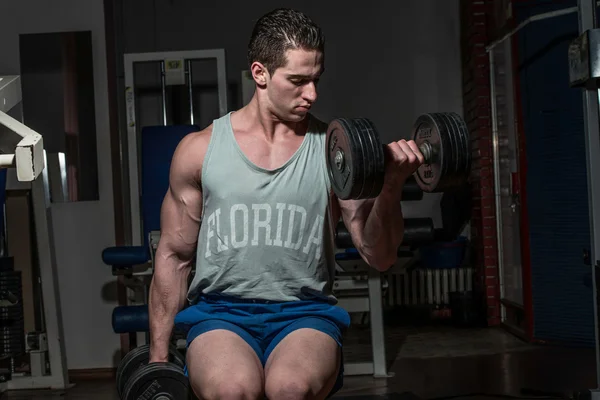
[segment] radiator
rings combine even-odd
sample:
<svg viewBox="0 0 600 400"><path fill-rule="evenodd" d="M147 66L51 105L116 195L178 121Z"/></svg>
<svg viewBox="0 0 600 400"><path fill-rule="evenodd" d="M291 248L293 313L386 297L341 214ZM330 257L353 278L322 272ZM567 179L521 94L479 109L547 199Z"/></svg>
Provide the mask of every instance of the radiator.
<svg viewBox="0 0 600 400"><path fill-rule="evenodd" d="M456 268L454 269L414 269L397 272L383 274L382 278L387 281L388 287L383 299L385 306L406 306L429 305L449 305L449 293L454 291L473 290L474 268Z"/></svg>

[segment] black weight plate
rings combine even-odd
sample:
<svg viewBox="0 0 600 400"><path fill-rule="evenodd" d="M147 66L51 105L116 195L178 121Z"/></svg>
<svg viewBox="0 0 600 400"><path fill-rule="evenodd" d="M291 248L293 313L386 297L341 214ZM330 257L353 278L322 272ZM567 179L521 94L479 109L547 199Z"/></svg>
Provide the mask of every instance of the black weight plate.
<svg viewBox="0 0 600 400"><path fill-rule="evenodd" d="M434 125L439 139L440 146L437 151L443 155L442 160L441 168L439 177L437 179L437 183L436 187L432 188L432 192L437 192L443 183L443 179L450 173L451 167L451 160L449 159L449 155L451 151L451 147L448 139L445 125L441 122L439 117L435 114L429 114L434 121Z"/></svg>
<svg viewBox="0 0 600 400"><path fill-rule="evenodd" d="M444 172L445 161L443 151L443 143L441 142L440 133L433 118L429 114L425 114L418 117L413 127L412 137L418 147L427 142L432 146L432 153L430 158L418 168L415 174L416 181L424 192L433 192L437 186L441 176Z"/></svg>
<svg viewBox="0 0 600 400"><path fill-rule="evenodd" d="M352 191L350 193L350 199L361 199L365 190L365 185L367 181L369 172L369 156L366 138L364 136L362 131L355 125L353 120L349 119L348 121L350 130L350 141L352 144L353 152L357 154L354 164L354 167L357 171L356 176L357 178L355 183L352 187Z"/></svg>
<svg viewBox="0 0 600 400"><path fill-rule="evenodd" d="M442 192L456 187L459 183L461 175L460 171L462 168L462 158L464 146L462 142L461 132L456 122L450 113L432 113L419 117L420 120L432 119L433 125L426 124L421 126L421 139L425 136L429 136L425 140L427 140L431 143L434 149L434 153L437 153L437 159L428 165L422 166L417 172L416 177L420 187L425 191L436 192ZM419 145L423 140L416 140Z"/></svg>
<svg viewBox="0 0 600 400"><path fill-rule="evenodd" d="M470 173L471 163L471 156L470 138L467 125L463 118L462 118L456 113L450 113L450 117L455 121L458 131L460 137L463 145L461 155L461 168L459 172L461 183L465 182L468 178Z"/></svg>
<svg viewBox="0 0 600 400"><path fill-rule="evenodd" d="M444 149L445 153L445 160L447 161L448 169L446 173L440 177L440 181L438 187L434 190L437 192L442 192L451 189L455 186L455 179L458 166L457 164L458 160L457 154L458 152L458 143L457 132L455 132L454 126L451 121L447 118L445 113L437 113L436 115L439 121L438 126L440 130L440 136L446 144Z"/></svg>
<svg viewBox="0 0 600 400"><path fill-rule="evenodd" d="M119 397L121 398L122 391L126 381L136 369L143 365L147 364L149 357L149 345L142 345L131 350L123 357L118 366L116 373L116 384Z"/></svg>
<svg viewBox="0 0 600 400"><path fill-rule="evenodd" d="M357 140L357 144L361 150L363 163L363 179L359 188L354 194L352 198L355 199L367 199L371 189L374 171L374 152L372 146L372 141L370 137L371 133L360 124L356 119L351 120L353 131Z"/></svg>
<svg viewBox="0 0 600 400"><path fill-rule="evenodd" d="M375 159L374 160L375 168L374 181L372 191L369 196L369 198L373 198L378 196L383 188L385 175L385 153L383 145L378 131L373 123L370 119L365 118L361 118L361 121L369 126L374 133L374 143L373 141Z"/></svg>
<svg viewBox="0 0 600 400"><path fill-rule="evenodd" d="M385 171L385 158L384 149L379 134L372 121L366 118L356 118L353 121L357 128L362 131L369 147L367 152L369 163L368 174L365 180L365 189L361 198L373 198L378 196L382 189L384 181Z"/></svg>
<svg viewBox="0 0 600 400"><path fill-rule="evenodd" d="M150 348L149 344L145 344L129 351L123 358L119 364L116 374L116 378L117 390L120 397L127 382L127 381L137 369L148 364L150 353ZM169 346L169 361L183 368L185 362L182 355L177 350L174 346Z"/></svg>
<svg viewBox="0 0 600 400"><path fill-rule="evenodd" d="M464 183L468 175L470 153L468 145L468 141L466 127L463 120L455 113L450 112L446 113L441 113L452 127L452 133L451 137L458 145L457 149L452 153L451 157L456 160L456 165L455 169L442 186L442 190L449 190L458 187Z"/></svg>
<svg viewBox="0 0 600 400"><path fill-rule="evenodd" d="M443 120L447 127L448 138L449 138L452 145L452 152L448 158L451 163L451 169L448 174L454 178L460 168L459 164L460 160L459 154L462 148L460 136L457 127L455 123L450 117L447 113L439 113L441 119Z"/></svg>
<svg viewBox="0 0 600 400"><path fill-rule="evenodd" d="M467 139L465 136L464 127L461 118L455 113L448 113L448 118L452 120L454 124L460 146L459 152L456 155L459 161L458 166L455 177L455 183L456 187L462 186L466 180L468 176L468 161L470 156L468 146Z"/></svg>
<svg viewBox="0 0 600 400"><path fill-rule="evenodd" d="M326 138L326 159L329 176L333 190L337 197L341 199L350 199L353 191L356 191L355 185L361 181L362 163L360 159L361 155L356 147L352 133L351 125L348 119L339 118L332 120L328 127Z"/></svg>
<svg viewBox="0 0 600 400"><path fill-rule="evenodd" d="M448 162L448 171L441 177L441 181L435 191L444 191L451 187L455 186L456 176L459 166L458 164L460 160L458 154L460 150L459 138L455 125L451 119L449 119L447 113L434 113L434 114L438 121L438 125L440 129L441 138L447 143L445 154L445 158Z"/></svg>
<svg viewBox="0 0 600 400"><path fill-rule="evenodd" d="M138 369L129 379L124 389L122 399L125 400L185 400L190 398L192 393L188 379L181 368L173 364L167 363L153 363Z"/></svg>
<svg viewBox="0 0 600 400"><path fill-rule="evenodd" d="M371 163L372 155L370 151L370 145L366 133L359 127L355 124L354 120L350 120L350 125L352 141L357 153L361 155L356 159L361 161L355 164L356 169L360 167L360 179L357 179L356 183L350 196L351 199L363 199L369 184L369 180L371 173Z"/></svg>

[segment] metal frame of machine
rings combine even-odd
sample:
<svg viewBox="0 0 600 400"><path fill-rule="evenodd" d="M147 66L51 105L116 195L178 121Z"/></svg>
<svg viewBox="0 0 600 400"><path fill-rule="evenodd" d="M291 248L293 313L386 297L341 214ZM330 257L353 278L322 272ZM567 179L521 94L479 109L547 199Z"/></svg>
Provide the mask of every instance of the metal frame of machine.
<svg viewBox="0 0 600 400"><path fill-rule="evenodd" d="M49 197L48 179L45 173L45 157L42 136L25 125L20 121L6 114L21 102L22 98L20 76L12 76L0 76L0 124L6 128L0 138L0 146L5 151L8 146L17 142L13 153L1 155L0 168L9 168L9 179L16 180L30 189L32 198L37 248L37 258L39 263L44 317L41 332L30 333L29 338L36 342L35 349L27 347L31 360L31 371L30 375L13 374L10 380L0 383L0 392L8 390L53 388L51 389L65 389L70 386L67 368L61 307L53 235L53 228ZM47 363L51 364L49 372L45 372ZM14 133L12 137L6 133Z"/></svg>
<svg viewBox="0 0 600 400"><path fill-rule="evenodd" d="M599 114L600 86L600 66L597 61L600 50L600 40L589 41L591 35L599 36L597 17L597 2L593 0L579 0L577 9L579 25L580 37L571 43L569 58L571 85L575 86L583 86L582 93L586 151L588 186L588 196L590 227L590 248L589 263L592 273L593 294L594 302L594 318L596 349L596 369L597 379L600 383L600 330L597 299L600 269L600 118ZM592 399L600 399L600 392L597 387L592 393ZM575 78L582 78L577 74L581 72L585 79L582 85ZM586 38L587 46L583 46L580 40ZM576 58L570 51L575 49Z"/></svg>
<svg viewBox="0 0 600 400"><path fill-rule="evenodd" d="M226 114L228 106L225 54L224 49L210 49L208 50L176 51L170 52L135 53L124 54L125 89L128 155L129 180L128 187L124 192L129 193L130 199L129 211L130 215L131 245L135 246L143 244L144 240L141 236L142 232L140 206L139 179L140 175L138 165L139 140L138 136L140 132L136 123L136 105L134 63L151 62L161 62L163 72L166 60L185 60L189 66L189 61L200 60L216 60L217 66L217 71L219 106L220 117ZM167 124L166 114L165 91L166 84L164 74L161 81L163 93L163 124ZM188 85L191 99L192 92L190 83L192 79L188 79ZM191 122L193 125L193 109L191 109Z"/></svg>

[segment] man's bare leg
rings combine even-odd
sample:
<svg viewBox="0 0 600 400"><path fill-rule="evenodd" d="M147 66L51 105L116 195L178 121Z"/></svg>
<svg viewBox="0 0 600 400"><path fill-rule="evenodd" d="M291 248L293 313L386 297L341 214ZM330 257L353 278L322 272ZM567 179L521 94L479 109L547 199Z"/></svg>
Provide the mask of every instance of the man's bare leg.
<svg viewBox="0 0 600 400"><path fill-rule="evenodd" d="M217 329L206 332L200 335L193 340L188 348L186 357L189 378L192 389L199 399L259 399L263 396L264 376L261 362L252 348L239 335L227 330Z"/></svg>
<svg viewBox="0 0 600 400"><path fill-rule="evenodd" d="M335 384L340 366L341 360L341 349L335 340L327 334L314 329L302 328L292 332L283 339L275 348L270 355L265 366L265 388L267 399L323 399L328 395Z"/></svg>

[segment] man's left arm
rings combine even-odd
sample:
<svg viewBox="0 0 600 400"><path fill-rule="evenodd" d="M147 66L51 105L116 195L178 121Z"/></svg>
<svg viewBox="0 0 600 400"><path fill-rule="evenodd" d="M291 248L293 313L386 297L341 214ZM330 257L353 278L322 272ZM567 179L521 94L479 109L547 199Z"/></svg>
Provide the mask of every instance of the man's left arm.
<svg viewBox="0 0 600 400"><path fill-rule="evenodd" d="M397 258L397 249L402 244L404 229L404 222L401 205L403 185L422 163L424 159L414 141L401 140L386 145L386 168L383 188L379 196L373 199L355 200L341 200L336 198L343 221L351 236L353 243L366 263L380 271L384 271L390 268L395 262Z"/></svg>

